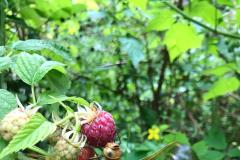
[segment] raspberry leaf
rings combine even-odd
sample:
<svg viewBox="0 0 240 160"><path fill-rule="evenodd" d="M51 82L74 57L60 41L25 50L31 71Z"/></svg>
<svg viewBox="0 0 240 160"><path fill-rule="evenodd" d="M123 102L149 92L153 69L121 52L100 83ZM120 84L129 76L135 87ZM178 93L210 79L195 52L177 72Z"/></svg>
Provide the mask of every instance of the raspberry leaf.
<svg viewBox="0 0 240 160"><path fill-rule="evenodd" d="M0 102L1 106L0 119L4 118L3 117L17 106L16 99L14 95L8 91L4 89L0 89Z"/></svg>
<svg viewBox="0 0 240 160"><path fill-rule="evenodd" d="M66 73L66 72L63 66L64 66L63 64L58 62L52 61L47 61L43 63L37 71L34 76L32 81L34 82L38 82L39 81L51 70L53 70L53 69L58 71L64 74Z"/></svg>
<svg viewBox="0 0 240 160"><path fill-rule="evenodd" d="M57 62L53 61L47 61L41 56L35 54L31 55L28 53L24 52L19 55L18 56L16 62L13 66L13 69L20 78L26 83L30 85L32 85L36 83L42 79L50 70L56 70L60 72L65 74L65 70L62 63Z"/></svg>
<svg viewBox="0 0 240 160"><path fill-rule="evenodd" d="M13 138L9 143L7 147L5 149L4 148L0 154L0 159L12 153L17 152L33 146L37 143L41 141L42 141L56 130L56 125L46 120L40 113L36 113L31 119Z"/></svg>
<svg viewBox="0 0 240 160"><path fill-rule="evenodd" d="M52 51L55 54L51 56L53 57L57 57L56 56L61 58L65 60L69 60L70 62L71 58L70 55L65 50L62 46L60 46L54 42L50 41L34 39L29 39L31 40L22 41L18 41L12 44L11 48L16 49L14 50L29 51L41 51L45 49L48 50Z"/></svg>

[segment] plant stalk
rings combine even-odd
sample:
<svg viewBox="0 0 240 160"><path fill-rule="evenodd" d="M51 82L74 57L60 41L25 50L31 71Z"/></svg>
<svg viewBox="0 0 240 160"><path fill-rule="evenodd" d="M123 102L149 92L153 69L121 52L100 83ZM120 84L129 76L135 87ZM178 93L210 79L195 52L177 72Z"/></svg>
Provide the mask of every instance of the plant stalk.
<svg viewBox="0 0 240 160"><path fill-rule="evenodd" d="M33 101L34 104L36 104L36 100L35 89L34 85L31 85L31 89Z"/></svg>

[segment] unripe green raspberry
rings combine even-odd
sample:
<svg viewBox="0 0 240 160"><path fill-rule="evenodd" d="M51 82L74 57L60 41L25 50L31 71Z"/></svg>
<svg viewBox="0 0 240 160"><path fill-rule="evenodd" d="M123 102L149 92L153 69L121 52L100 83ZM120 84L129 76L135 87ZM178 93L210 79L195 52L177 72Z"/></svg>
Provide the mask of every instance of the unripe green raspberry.
<svg viewBox="0 0 240 160"><path fill-rule="evenodd" d="M68 142L63 138L61 138L56 144L54 147L55 155L55 160L76 160L77 156L78 153L80 149L79 148L74 146Z"/></svg>
<svg viewBox="0 0 240 160"><path fill-rule="evenodd" d="M0 134L5 140L10 141L25 124L29 121L31 117L36 111L30 110L25 110L21 108L17 108L13 110L4 117L0 123Z"/></svg>
<svg viewBox="0 0 240 160"><path fill-rule="evenodd" d="M61 133L62 135L62 131L59 127L53 134L48 137L48 140L50 144L54 145L62 138Z"/></svg>

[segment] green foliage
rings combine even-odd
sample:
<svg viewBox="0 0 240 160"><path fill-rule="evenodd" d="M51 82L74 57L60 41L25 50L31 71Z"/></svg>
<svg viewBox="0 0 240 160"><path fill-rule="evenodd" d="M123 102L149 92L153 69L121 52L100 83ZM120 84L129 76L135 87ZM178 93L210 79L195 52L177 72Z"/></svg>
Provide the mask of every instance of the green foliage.
<svg viewBox="0 0 240 160"><path fill-rule="evenodd" d="M71 59L68 53L60 46L53 42L49 41L33 39L30 40L23 41L19 41L15 42L10 46L12 49L23 51L37 51L42 50L44 49L49 50L53 52L58 56L64 59L65 60L71 60Z"/></svg>
<svg viewBox="0 0 240 160"><path fill-rule="evenodd" d="M18 151L26 149L26 148L34 146L38 142L43 140L51 134L56 130L56 126L52 123L47 121L41 114L38 113L32 117L30 121L26 124L26 126L19 131L9 143L7 147L2 150L0 154L0 158L2 158L14 152L18 152Z"/></svg>
<svg viewBox="0 0 240 160"><path fill-rule="evenodd" d="M6 114L12 110L17 106L16 99L14 95L8 91L4 89L0 89L0 102L1 106L0 119L2 119L5 115Z"/></svg>
<svg viewBox="0 0 240 160"><path fill-rule="evenodd" d="M17 1L9 0L7 5L0 3L0 24L0 44L4 44L0 49L0 86L5 89L0 89L0 119L17 106L15 93L24 105L38 105L42 106L38 113L15 137L10 143L0 140L1 156L7 159L33 159L27 154L33 152L43 156L47 156L46 151L51 152L52 146L47 143L45 138L56 129L56 124L50 122L52 115L57 115L61 120L69 116L77 110L77 106L90 106L88 101L98 101L107 111L112 113L118 129L116 141L121 140L122 159L156 159L165 160L174 157L180 157L179 152L195 160L211 160L238 159L240 155L239 127L240 121L238 117L239 109L240 68L239 35L240 18L239 1L220 0L216 1L197 0L181 1L129 0L122 1L118 0L70 0L48 1L44 0L32 1L25 0ZM187 153L181 150L182 145L188 147ZM73 126L74 130L80 130L79 127Z"/></svg>
<svg viewBox="0 0 240 160"><path fill-rule="evenodd" d="M179 56L188 50L192 48L199 48L201 45L203 38L202 36L197 34L197 33L193 27L183 23L175 23L167 32L164 40L164 44L166 44L169 51L170 61L172 62Z"/></svg>

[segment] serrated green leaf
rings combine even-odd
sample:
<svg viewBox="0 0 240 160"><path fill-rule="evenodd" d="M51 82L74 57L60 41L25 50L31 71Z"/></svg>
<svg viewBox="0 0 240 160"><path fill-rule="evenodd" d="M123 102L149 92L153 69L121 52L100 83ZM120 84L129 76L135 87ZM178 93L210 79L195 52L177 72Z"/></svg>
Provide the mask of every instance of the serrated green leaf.
<svg viewBox="0 0 240 160"><path fill-rule="evenodd" d="M39 51L45 49L52 51L52 52L58 56L59 56L66 60L71 60L71 59L70 55L66 52L64 48L53 42L44 40L32 39L30 40L22 41L18 41L12 44L11 47L12 48L16 50L27 51Z"/></svg>
<svg viewBox="0 0 240 160"><path fill-rule="evenodd" d="M34 76L32 81L34 82L38 82L39 81L51 70L53 70L53 69L58 71L64 74L66 73L65 69L64 68L64 64L58 62L52 61L47 61L43 63L37 71Z"/></svg>
<svg viewBox="0 0 240 160"><path fill-rule="evenodd" d="M155 30L158 31L162 31L168 29L175 21L174 15L175 13L173 11L165 9L166 10L161 10L158 12L157 13L153 18L154 19L151 19L146 27L146 30L149 31Z"/></svg>
<svg viewBox="0 0 240 160"><path fill-rule="evenodd" d="M215 97L227 94L228 93L232 92L236 90L240 87L240 83L238 79L235 77L232 77L228 78L222 78L215 82L208 92L203 95L203 99L206 101Z"/></svg>
<svg viewBox="0 0 240 160"><path fill-rule="evenodd" d="M30 85L31 85L35 82L33 82L33 78L40 67L43 62L44 64L45 59L44 58L40 56L35 54L33 55L31 55L25 52L22 52L22 53L18 55L16 62L13 66L13 69L16 73L21 79L22 80L26 83Z"/></svg>
<svg viewBox="0 0 240 160"><path fill-rule="evenodd" d="M2 150L7 146L8 142L7 142L3 139L0 137L0 150ZM15 155L11 154L12 155L7 155L9 156L5 157L2 159L0 160L15 160Z"/></svg>
<svg viewBox="0 0 240 160"><path fill-rule="evenodd" d="M36 113L30 120L13 138L9 143L7 147L0 153L0 159L12 153L20 151L32 146L41 141L42 141L56 130L56 125L46 120L40 113Z"/></svg>
<svg viewBox="0 0 240 160"><path fill-rule="evenodd" d="M203 38L203 36L197 34L197 33L194 27L193 26L182 23L177 23L173 25L167 32L164 39L164 44L166 44L169 52L170 60L172 62L179 56L185 52L189 49L195 48L199 48L201 45Z"/></svg>
<svg viewBox="0 0 240 160"><path fill-rule="evenodd" d="M61 63L53 61L47 61L41 56L34 54L34 56L24 52L19 55L18 56L16 62L13 66L13 69L20 78L26 83L30 85L32 85L36 83L42 79L50 70L57 70L61 72L61 73L65 73L64 67L62 66L65 66Z"/></svg>
<svg viewBox="0 0 240 160"><path fill-rule="evenodd" d="M136 68L137 68L141 60L142 61L144 58L143 47L141 43L137 40L132 38L120 38L121 48L122 52L123 52L127 53L131 61Z"/></svg>
<svg viewBox="0 0 240 160"><path fill-rule="evenodd" d="M0 115L0 119L1 119L8 113L12 110L17 107L16 99L14 95L8 91L3 89L0 89L0 105L1 103L0 110L1 110Z"/></svg>
<svg viewBox="0 0 240 160"><path fill-rule="evenodd" d="M9 68L10 68L10 67L12 63L12 61L10 57L0 57L0 72Z"/></svg>
<svg viewBox="0 0 240 160"><path fill-rule="evenodd" d="M213 26L215 26L216 21L216 17L217 19L221 17L221 13L217 8L216 10L215 6L206 1L192 1L194 2L190 4L192 5L187 5L186 9L185 7L185 12L191 16L194 17L199 17L205 22Z"/></svg>

